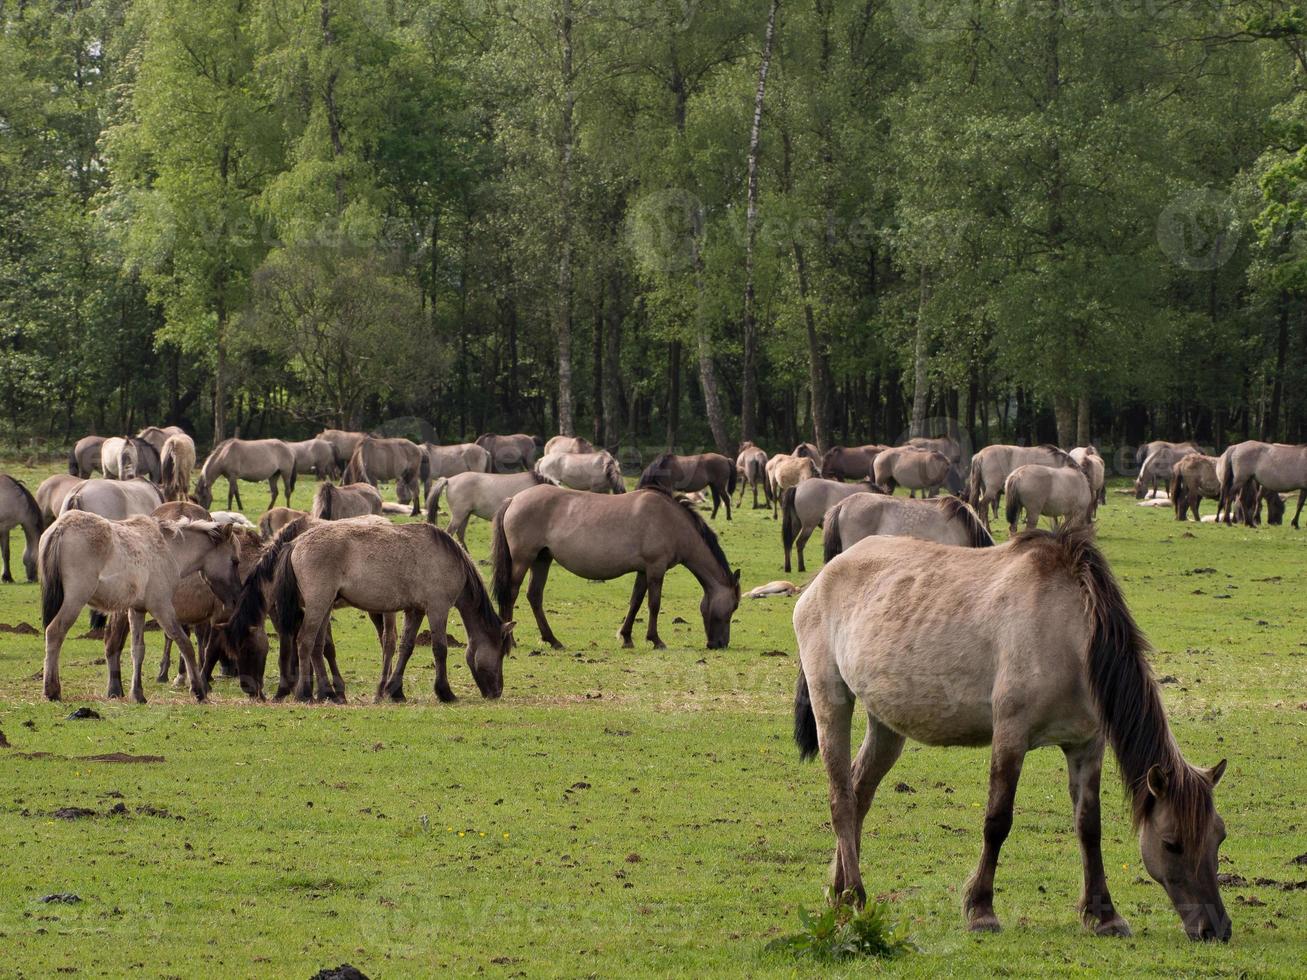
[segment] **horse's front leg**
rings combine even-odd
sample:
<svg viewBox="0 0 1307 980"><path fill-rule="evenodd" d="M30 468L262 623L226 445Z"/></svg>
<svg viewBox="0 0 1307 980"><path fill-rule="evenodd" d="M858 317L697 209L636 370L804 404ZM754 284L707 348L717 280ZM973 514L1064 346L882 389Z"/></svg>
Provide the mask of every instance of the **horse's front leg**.
<svg viewBox="0 0 1307 980"><path fill-rule="evenodd" d="M563 645L554 634L547 620L543 604L543 596L552 557L536 557L531 566L528 590L528 600L540 631L542 640L554 649L562 649Z"/></svg>
<svg viewBox="0 0 1307 980"><path fill-rule="evenodd" d="M1115 908L1108 889L1101 849L1100 786L1104 745L1101 737L1081 747L1064 747L1068 768L1068 784L1073 810L1073 818L1081 850L1084 880L1083 892L1078 907L1085 924L1094 928L1096 934L1129 937L1132 931Z"/></svg>
<svg viewBox="0 0 1307 980"><path fill-rule="evenodd" d="M644 571L640 571L636 575L630 602L628 613L619 632L624 648L629 648L633 647L632 635L633 625L640 607L644 600L647 590L647 579Z"/></svg>
<svg viewBox="0 0 1307 980"><path fill-rule="evenodd" d="M130 610L126 616L130 625L131 634L133 667L130 698L139 705L147 702L143 692L142 671L145 654L144 627L145 623L145 615L143 611L135 610Z"/></svg>
<svg viewBox="0 0 1307 980"><path fill-rule="evenodd" d="M278 474L274 473L268 480L270 495L270 501L268 509L272 509L276 504L278 496Z"/></svg>
<svg viewBox="0 0 1307 980"><path fill-rule="evenodd" d="M1000 925L993 909L993 885L999 854L1012 825L1015 795L1027 747L1023 731L1018 738L1016 733L1004 730L1004 723L1000 722L995 726L991 760L989 795L984 823L982 852L978 867L967 884L964 894L964 911L971 931L999 931Z"/></svg>
<svg viewBox="0 0 1307 980"><path fill-rule="evenodd" d="M1307 488L1303 488L1300 493L1294 518L1291 523L1295 530L1299 528L1299 519L1304 507L1304 503L1307 503ZM6 569L7 567L7 559L6 561Z"/></svg>
<svg viewBox="0 0 1307 980"><path fill-rule="evenodd" d="M439 701L447 703L457 700L449 684L447 674L448 635L447 631L448 619L448 609L440 610L430 607L426 612L430 631L435 671L434 692ZM420 614L413 617L414 624L422 619ZM406 634L409 629L409 623L406 619Z"/></svg>
<svg viewBox="0 0 1307 980"><path fill-rule="evenodd" d="M648 606L649 618L646 638L655 648L660 650L666 648L658 633L658 618L661 600L661 592L665 570L660 569L656 571L652 570L647 572L648 600Z"/></svg>
<svg viewBox="0 0 1307 980"><path fill-rule="evenodd" d="M399 640L398 654L394 668L383 680L383 685L378 692L378 700L384 697L396 702L402 702L406 700L403 688L404 673L415 646L417 633L422 621L422 612L405 611L404 631ZM434 641L435 626L431 628Z"/></svg>
<svg viewBox="0 0 1307 980"><path fill-rule="evenodd" d="M369 616L376 631L381 649L381 672L376 691L376 699L380 701L385 690L390 673L395 647L395 638L394 618L393 614L370 613ZM406 628L409 623L406 618Z"/></svg>
<svg viewBox="0 0 1307 980"><path fill-rule="evenodd" d="M169 596L165 605L162 601L149 610L166 634L172 637L178 648L181 661L185 668L192 692L198 702L203 702L208 695L208 688L196 659L195 651L188 634L178 621ZM135 623L133 623L134 657L135 655ZM141 656L144 656L144 644L142 631Z"/></svg>
<svg viewBox="0 0 1307 980"><path fill-rule="evenodd" d="M0 581L11 584L14 580L11 573L10 562L10 531L4 531L0 536L0 559L2 559L3 570L0 576Z"/></svg>

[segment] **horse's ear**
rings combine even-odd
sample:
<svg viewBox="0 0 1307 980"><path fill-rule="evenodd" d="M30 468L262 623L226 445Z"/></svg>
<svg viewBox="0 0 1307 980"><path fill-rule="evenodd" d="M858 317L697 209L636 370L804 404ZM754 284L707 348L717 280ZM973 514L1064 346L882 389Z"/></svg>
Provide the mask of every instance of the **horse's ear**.
<svg viewBox="0 0 1307 980"><path fill-rule="evenodd" d="M1146 775L1146 786L1151 795L1158 799L1162 799L1166 796L1168 789L1168 778L1166 773L1160 765L1152 765Z"/></svg>
<svg viewBox="0 0 1307 980"><path fill-rule="evenodd" d="M734 572L734 580L737 587L740 585L741 575L741 569L737 568Z"/></svg>
<svg viewBox="0 0 1307 980"><path fill-rule="evenodd" d="M1208 771L1208 777L1213 787L1219 783L1227 767L1227 759L1222 759L1218 764Z"/></svg>

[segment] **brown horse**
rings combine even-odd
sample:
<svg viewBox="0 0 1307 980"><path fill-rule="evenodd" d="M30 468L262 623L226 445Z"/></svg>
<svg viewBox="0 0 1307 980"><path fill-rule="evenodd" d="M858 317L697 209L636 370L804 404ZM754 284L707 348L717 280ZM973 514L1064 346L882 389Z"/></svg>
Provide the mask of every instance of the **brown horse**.
<svg viewBox="0 0 1307 980"><path fill-rule="evenodd" d="M1200 521L1200 504L1204 497L1219 501L1221 496L1221 486L1216 470L1217 458L1199 453L1187 454L1172 466L1172 477L1169 492L1177 520L1183 522L1191 511L1194 521Z"/></svg>
<svg viewBox="0 0 1307 980"><path fill-rule="evenodd" d="M101 453L106 437L96 436L85 436L79 440L69 452L68 461L68 475L79 477L83 479L88 478L97 470L103 472Z"/></svg>
<svg viewBox="0 0 1307 980"><path fill-rule="evenodd" d="M806 572L804 551L807 541L816 530L823 526L825 515L838 502L854 494L872 492L880 494L880 488L866 481L854 484L832 479L807 479L794 487L786 489L782 496L782 541L784 556L783 569L787 572L791 572L791 548L797 551L798 571Z"/></svg>
<svg viewBox="0 0 1307 980"><path fill-rule="evenodd" d="M0 581L11 584L14 580L11 572L10 553L10 531L21 526L25 537L25 546L22 558L28 582L37 581L37 553L39 541L45 525L40 505L22 482L6 474L0 474L0 556L3 562L3 571Z"/></svg>
<svg viewBox="0 0 1307 980"><path fill-rule="evenodd" d="M685 455L665 453L658 456L642 473L636 488L658 487L670 492L692 492L710 488L713 500L712 519L716 517L720 506L725 503L727 521L732 519L731 497L736 488L737 472L734 464L726 457L716 453Z"/></svg>
<svg viewBox="0 0 1307 980"><path fill-rule="evenodd" d="M1270 444L1254 441L1248 441L1229 447L1223 457L1226 461L1221 489L1223 501L1232 501L1253 483L1272 493L1299 491L1299 496L1292 526L1298 529L1300 516L1307 499L1307 445ZM1245 523L1253 527L1252 516L1245 507ZM1225 520L1230 520L1228 508Z"/></svg>
<svg viewBox="0 0 1307 980"><path fill-rule="evenodd" d="M753 509L759 509L758 496L758 487L762 485L765 503L763 507L770 507L772 503L770 485L766 475L768 457L766 452L751 442L747 441L740 446L736 461L737 476L739 485L740 497L736 506L742 506L746 487L752 487L753 497Z"/></svg>
<svg viewBox="0 0 1307 980"><path fill-rule="evenodd" d="M900 484L911 491L912 496L919 490L925 495L934 496L948 479L951 464L946 456L938 451L921 449L913 446L901 446L884 450L876 455L873 462L874 482L891 495Z"/></svg>
<svg viewBox="0 0 1307 980"><path fill-rule="evenodd" d="M369 483L349 484L339 487L323 481L316 491L311 510L311 516L324 520L338 520L369 515L378 515L382 513L382 499L380 493Z"/></svg>
<svg viewBox="0 0 1307 980"><path fill-rule="evenodd" d="M1159 453L1156 470L1148 475L1147 481L1155 497L1158 480L1166 481L1170 478L1172 465L1184 455L1202 452L1201 448L1193 441L1177 442L1170 442L1162 440L1154 440L1138 447L1135 454L1135 465L1140 469L1139 480L1144 478L1143 470L1150 456ZM1137 493L1138 498L1142 499L1144 493Z"/></svg>
<svg viewBox="0 0 1307 980"><path fill-rule="evenodd" d="M665 648L657 629L663 579L669 568L684 564L704 589L701 611L709 650L729 645L731 618L740 600L739 571L732 572L715 534L699 515L657 486L622 495L598 495L546 485L525 490L503 504L495 517L492 530L493 583L502 619L510 618L523 579L531 572L528 598L544 642L557 649L562 647L545 617L543 594L551 564L555 561L573 573L589 580L610 580L634 572L636 576L628 614L619 633L625 647L631 647L633 622L647 592L650 618L646 638L658 649Z"/></svg>
<svg viewBox="0 0 1307 980"><path fill-rule="evenodd" d="M411 503L411 516L418 517L421 513L421 487L428 483L430 468L429 456L421 447L405 438L378 438L369 436L358 443L342 477L347 484L366 483L375 486L378 482L395 481L398 500L402 503Z"/></svg>
<svg viewBox="0 0 1307 980"><path fill-rule="evenodd" d="M825 515L823 536L824 556L827 563L864 538L876 535L911 537L957 547L988 547L994 544L992 536L967 503L954 496L917 500L881 495L859 495L840 500Z"/></svg>
<svg viewBox="0 0 1307 980"><path fill-rule="evenodd" d="M1146 657L1147 648L1110 570L1085 529L1024 533L1001 547L965 549L894 537L869 537L826 565L796 604L793 617L801 664L795 701L795 736L804 759L820 751L829 779L831 817L836 840L833 894L866 900L859 864L861 828L878 786L900 756L907 737L930 746L992 746L989 791L980 864L964 890L964 908L971 930L998 930L993 904L995 873L1001 848L1011 827L1017 782L1028 750L1054 744L1064 751L1084 874L1081 913L1099 934L1128 936L1129 928L1110 898L1101 852L1099 785L1105 742L1113 747L1131 803L1145 868L1165 889L1191 938L1228 940L1232 928L1219 894L1217 851L1226 833L1211 793L1226 765L1202 771L1185 762L1167 722L1162 698ZM862 700L868 719L867 735L855 762L851 759L850 730L856 699Z"/></svg>
<svg viewBox="0 0 1307 980"><path fill-rule="evenodd" d="M841 480L868 480L874 478L874 461L878 454L892 447L879 444L871 444L855 447L834 446L821 459L821 476L826 479Z"/></svg>
<svg viewBox="0 0 1307 980"><path fill-rule="evenodd" d="M543 450L544 442L540 437L519 433L511 435L484 434L476 440L476 444L490 453L491 463L490 473L509 473L521 470L530 470Z"/></svg>

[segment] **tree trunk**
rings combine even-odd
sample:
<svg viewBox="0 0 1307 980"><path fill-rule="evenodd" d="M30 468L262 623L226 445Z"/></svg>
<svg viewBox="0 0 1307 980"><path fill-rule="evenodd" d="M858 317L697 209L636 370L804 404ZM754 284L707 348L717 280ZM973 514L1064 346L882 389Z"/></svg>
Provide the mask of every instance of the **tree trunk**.
<svg viewBox="0 0 1307 980"><path fill-rule="evenodd" d="M1058 445L1065 449L1072 447L1076 429L1076 407L1070 396L1064 393L1060 393L1054 396L1054 410L1056 425Z"/></svg>
<svg viewBox="0 0 1307 980"><path fill-rule="evenodd" d="M572 38L572 0L561 0L561 15L559 23L559 38L562 48L562 77L563 97L559 154L560 237L558 263L558 291L556 313L556 329L558 352L558 434L571 436L575 434L572 352L572 207L571 201L572 161L574 149L574 72Z"/></svg>
<svg viewBox="0 0 1307 980"><path fill-rule="evenodd" d="M929 389L928 367L929 363L929 329L927 319L930 292L928 272L923 268L920 275L919 306L915 338L912 412L909 429L910 438L918 438L926 436L925 425L928 409Z"/></svg>
<svg viewBox="0 0 1307 980"><path fill-rule="evenodd" d="M772 0L767 22L756 90L747 166L747 189L745 270L746 276L743 318L743 382L741 424L741 440L752 441L756 439L757 413L757 326L756 319L754 269L758 204L758 170L760 137L766 85L774 39L776 19L780 0Z"/></svg>
<svg viewBox="0 0 1307 980"><path fill-rule="evenodd" d="M217 311L216 346L216 358L214 382L213 419L213 442L215 446L225 438L226 424L225 404L226 400L226 358L225 335L227 314L224 300L220 296Z"/></svg>
<svg viewBox="0 0 1307 980"><path fill-rule="evenodd" d="M1280 435L1280 418L1289 339L1289 312L1287 296L1282 293L1279 298L1277 325L1278 332L1275 377L1273 384L1270 408L1262 429L1263 440L1272 441Z"/></svg>
<svg viewBox="0 0 1307 980"><path fill-rule="evenodd" d="M605 285L601 280L596 291L594 315L592 330L592 442L597 446L603 446L606 410L603 403L604 377L604 315Z"/></svg>
<svg viewBox="0 0 1307 980"><path fill-rule="evenodd" d="M1091 439L1090 397L1087 389L1083 389L1078 399L1077 410L1076 445L1082 447L1090 445Z"/></svg>
<svg viewBox="0 0 1307 980"><path fill-rule="evenodd" d="M616 455L620 448L621 438L620 344L622 320L620 303L622 294L621 267L620 263L613 263L609 271L608 288L609 294L605 312L606 328L602 398L605 424L603 446Z"/></svg>
<svg viewBox="0 0 1307 980"><path fill-rule="evenodd" d="M668 346L668 370L669 374L667 402L666 434L667 450L674 451L679 437L679 415L681 396L681 369L682 345L680 340L673 340Z"/></svg>
<svg viewBox="0 0 1307 980"><path fill-rule="evenodd" d="M804 248L796 237L793 243L800 297L804 312L809 361L809 380L811 436L819 451L824 453L828 447L828 436L825 428L826 406L825 372L823 365L823 354L815 320L815 316L809 291L808 274Z"/></svg>

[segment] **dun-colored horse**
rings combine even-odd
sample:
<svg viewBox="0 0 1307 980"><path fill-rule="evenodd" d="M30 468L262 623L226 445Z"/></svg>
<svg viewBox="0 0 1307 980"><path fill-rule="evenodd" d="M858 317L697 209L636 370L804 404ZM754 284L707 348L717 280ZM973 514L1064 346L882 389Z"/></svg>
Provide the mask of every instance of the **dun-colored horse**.
<svg viewBox="0 0 1307 980"><path fill-rule="evenodd" d="M1274 494L1298 490L1299 496L1292 525L1296 530L1299 526L1299 519L1307 498L1307 445L1272 444L1250 441L1229 447L1224 455L1226 462L1221 490L1223 502L1232 501L1253 483ZM1245 522L1252 527L1252 516L1245 507ZM1228 524L1231 516L1227 507L1226 518Z"/></svg>
<svg viewBox="0 0 1307 980"><path fill-rule="evenodd" d="M728 522L732 519L731 499L736 487L737 472L731 460L717 453L686 455L664 453L655 458L641 475L637 488L659 487L669 492L692 492L710 489L713 501L711 516L715 519L720 506L724 503Z"/></svg>
<svg viewBox="0 0 1307 980"><path fill-rule="evenodd" d="M39 541L45 525L40 505L22 482L6 474L0 474L0 558L4 564L0 581L10 584L14 581L11 570L10 543L10 532L21 526L25 537L25 545L22 558L28 582L34 582L37 578L37 554Z"/></svg>
<svg viewBox="0 0 1307 980"><path fill-rule="evenodd" d="M839 501L826 512L823 534L824 558L828 562L864 538L877 535L910 537L957 547L986 547L994 545L993 538L970 506L959 498L951 496L920 500L882 495L858 495Z"/></svg>
<svg viewBox="0 0 1307 980"><path fill-rule="evenodd" d="M511 435L486 434L479 437L475 443L490 453L491 463L490 473L509 473L521 470L530 470L543 450L544 442L538 437L520 433Z"/></svg>
<svg viewBox="0 0 1307 980"><path fill-rule="evenodd" d="M234 499L238 509L245 509L240 499L238 482L242 480L259 481L267 480L271 495L269 508L276 505L278 494L278 479L280 479L286 502L290 503L296 480L295 456L287 444L276 439L246 440L232 438L224 441L214 448L204 462L195 487L195 498L202 506L211 507L213 500L212 488L219 478L226 477L228 485L227 509L231 510Z"/></svg>
<svg viewBox="0 0 1307 980"><path fill-rule="evenodd" d="M78 441L69 453L68 462L68 474L84 479L89 478L97 469L102 471L102 447L106 439L100 436L85 436Z"/></svg>
<svg viewBox="0 0 1307 980"><path fill-rule="evenodd" d="M778 519L778 509L785 491L805 481L819 476L819 471L816 461L810 457L800 457L788 454L777 454L769 459L766 465L767 478L770 489L773 515L773 519Z"/></svg>
<svg viewBox="0 0 1307 980"><path fill-rule="evenodd" d="M626 493L626 487L620 466L615 458L605 450L588 453L548 453L535 464L535 471L556 483L569 488L599 493Z"/></svg>
<svg viewBox="0 0 1307 980"><path fill-rule="evenodd" d="M855 447L835 446L826 452L821 461L821 476L826 479L843 480L874 480L874 462L879 453L892 447L878 444L871 444Z"/></svg>
<svg viewBox="0 0 1307 980"><path fill-rule="evenodd" d="M160 453L161 477L165 499L172 501L183 501L189 499L191 477L196 463L196 449L193 440L184 433L169 436L165 442Z"/></svg>
<svg viewBox="0 0 1307 980"><path fill-rule="evenodd" d="M1040 516L1064 520L1068 523L1082 525L1091 523L1095 499L1089 479L1079 466L1051 467L1027 463L1009 474L1003 490L1007 497L1006 512L1010 535L1017 534L1017 520L1022 509L1026 511L1026 529L1035 529Z"/></svg>
<svg viewBox="0 0 1307 980"><path fill-rule="evenodd" d="M908 489L913 496L918 489L925 495L934 496L948 479L951 464L948 457L938 451L923 449L913 446L901 446L891 448L878 453L873 462L874 482L891 495L899 485Z"/></svg>
<svg viewBox="0 0 1307 980"><path fill-rule="evenodd" d="M411 503L411 516L418 517L421 513L421 487L428 483L430 462L426 452L416 444L405 438L378 438L369 436L358 444L342 477L348 483L368 483L376 486L378 482L394 481L399 503Z"/></svg>
<svg viewBox="0 0 1307 980"><path fill-rule="evenodd" d="M782 542L784 554L783 569L787 572L791 571L791 547L797 551L798 568L800 572L806 571L804 551L807 542L813 533L822 526L827 512L838 502L854 494L870 492L881 494L880 488L866 481L852 484L837 480L822 478L806 480L794 487L785 490L782 497Z"/></svg>
<svg viewBox="0 0 1307 980"><path fill-rule="evenodd" d="M1057 467L1070 465L1074 462L1069 455L1055 446L1045 445L1028 447L998 444L982 448L972 457L965 497L988 528L991 516L997 517L1005 483L1009 474L1021 465L1032 464Z"/></svg>
<svg viewBox="0 0 1307 980"><path fill-rule="evenodd" d="M311 516L328 521L382 514L382 498L376 488L367 483L349 484L339 487L324 481L316 491L311 510Z"/></svg>
<svg viewBox="0 0 1307 980"><path fill-rule="evenodd" d="M1217 458L1199 453L1187 454L1172 466L1172 479L1169 492L1177 520L1185 520L1188 513L1192 513L1193 521L1200 521L1200 504L1204 497L1219 501L1221 496L1221 488L1216 469Z"/></svg>
<svg viewBox="0 0 1307 980"><path fill-rule="evenodd" d="M747 441L741 444L736 461L737 476L739 485L740 497L736 506L742 506L746 487L751 487L753 495L753 509L759 509L758 488L762 486L764 497L764 507L770 507L772 503L770 486L766 473L768 454L753 443Z"/></svg>

